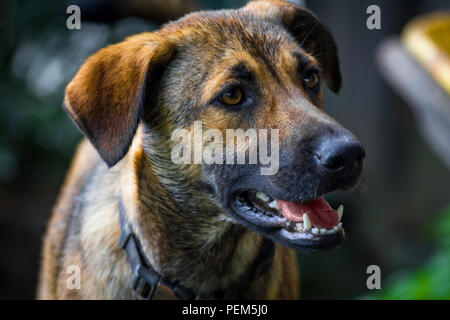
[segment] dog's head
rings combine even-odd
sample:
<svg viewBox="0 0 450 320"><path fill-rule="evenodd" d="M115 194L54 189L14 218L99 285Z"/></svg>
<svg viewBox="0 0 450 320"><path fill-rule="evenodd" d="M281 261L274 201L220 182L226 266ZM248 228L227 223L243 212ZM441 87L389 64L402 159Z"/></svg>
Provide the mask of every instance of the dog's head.
<svg viewBox="0 0 450 320"><path fill-rule="evenodd" d="M186 192L197 190L191 194L193 206L214 206L216 211L274 240L298 249L315 249L333 247L343 239L343 230L339 223L341 212L334 211L323 198L324 194L340 189L349 189L357 183L362 170L364 151L355 137L323 111L321 79L333 92L338 92L341 84L336 45L330 33L312 13L291 3L279 0L252 1L240 10L195 13L166 26L158 32L133 36L121 43L107 47L88 59L66 90L65 108L108 165L113 167L127 152L140 122L143 127L144 150L161 175L171 175L166 180L168 185L180 184ZM189 142L180 148L180 141ZM201 203L205 198L209 205ZM244 155L239 161L241 150Z"/></svg>

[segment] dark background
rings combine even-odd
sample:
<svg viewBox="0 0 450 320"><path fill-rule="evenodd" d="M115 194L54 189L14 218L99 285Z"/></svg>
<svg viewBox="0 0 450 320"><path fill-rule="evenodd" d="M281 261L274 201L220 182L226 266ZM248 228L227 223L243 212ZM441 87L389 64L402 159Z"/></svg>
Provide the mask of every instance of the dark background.
<svg viewBox="0 0 450 320"><path fill-rule="evenodd" d="M348 237L341 247L330 252L309 256L299 255L302 279L301 285L303 298L450 298L450 254L442 254L442 244L433 236L436 224L449 226L442 234L450 235L450 224L439 215L450 202L450 172L443 162L433 153L420 134L410 107L391 90L379 73L374 56L379 43L388 35L398 35L409 20L418 15L441 9L450 9L446 0L387 1L325 0L307 0L306 4L331 30L337 42L343 76L343 88L338 96L326 91L325 110L355 134L366 148L367 159L363 183L352 193L335 193L328 199L334 207L343 202L345 206L344 222ZM64 87L87 57L109 43L117 42L129 35L158 28L158 24L129 11L113 10L103 1L44 2L3 0L0 7L0 299L34 298L40 257L41 242L47 222L80 135L61 108ZM366 288L366 267L373 264L379 265L382 272L382 291L374 294ZM82 5L82 30L67 30L65 8L73 2ZM366 7L376 3L381 9L381 30L367 30L366 25ZM239 6L246 1L197 1L201 8L227 8ZM434 288L434 282L440 282L439 293L426 293L424 283ZM435 279L437 272L441 278Z"/></svg>

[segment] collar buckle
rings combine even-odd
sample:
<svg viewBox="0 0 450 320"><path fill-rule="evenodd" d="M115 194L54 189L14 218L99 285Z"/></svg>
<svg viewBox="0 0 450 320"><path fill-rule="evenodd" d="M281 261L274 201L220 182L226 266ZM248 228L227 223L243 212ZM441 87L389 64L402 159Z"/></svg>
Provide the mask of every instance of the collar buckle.
<svg viewBox="0 0 450 320"><path fill-rule="evenodd" d="M152 272L147 268L141 264L137 266L137 267L133 273L133 277L131 281L131 287L142 297L147 300L152 300L158 288L160 281L160 277Z"/></svg>

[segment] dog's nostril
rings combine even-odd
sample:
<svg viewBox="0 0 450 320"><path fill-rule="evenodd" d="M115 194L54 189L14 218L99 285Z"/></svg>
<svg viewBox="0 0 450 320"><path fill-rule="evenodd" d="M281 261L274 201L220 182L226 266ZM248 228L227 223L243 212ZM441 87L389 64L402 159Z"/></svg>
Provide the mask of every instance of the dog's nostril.
<svg viewBox="0 0 450 320"><path fill-rule="evenodd" d="M322 144L318 156L321 166L333 172L337 173L344 170L350 170L359 165L360 165L365 156L365 152L361 145L357 141L353 141L334 139L330 139Z"/></svg>
<svg viewBox="0 0 450 320"><path fill-rule="evenodd" d="M332 157L334 158L330 158L323 162L323 166L330 170L334 171L338 171L343 169L344 167L344 160L340 157Z"/></svg>

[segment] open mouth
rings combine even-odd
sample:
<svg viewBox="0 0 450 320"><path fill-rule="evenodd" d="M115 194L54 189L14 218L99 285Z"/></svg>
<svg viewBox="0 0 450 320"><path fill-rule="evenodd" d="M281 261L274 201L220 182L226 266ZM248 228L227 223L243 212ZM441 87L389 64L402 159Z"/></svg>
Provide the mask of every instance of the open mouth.
<svg viewBox="0 0 450 320"><path fill-rule="evenodd" d="M344 232L341 221L344 207L341 204L337 210L332 209L328 202L322 197L309 201L301 203L277 199L274 199L262 192L253 190L248 190L237 194L233 199L232 204L232 210L234 214L243 224L284 245L300 250L305 249L316 250L332 248L341 243L344 237Z"/></svg>

